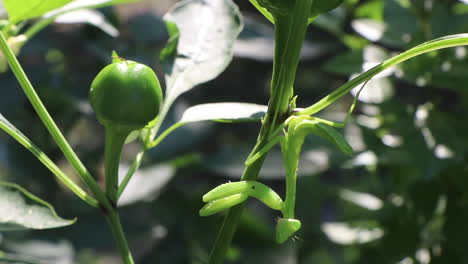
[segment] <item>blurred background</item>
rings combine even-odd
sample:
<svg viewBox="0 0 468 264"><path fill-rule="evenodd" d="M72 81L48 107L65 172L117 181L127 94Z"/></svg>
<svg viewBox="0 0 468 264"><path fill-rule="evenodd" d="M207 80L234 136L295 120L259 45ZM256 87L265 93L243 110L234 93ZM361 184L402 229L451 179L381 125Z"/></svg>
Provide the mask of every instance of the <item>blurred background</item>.
<svg viewBox="0 0 468 264"><path fill-rule="evenodd" d="M357 109L343 132L355 151L355 156L347 157L327 142L315 136L308 137L301 160L296 216L302 221L302 228L294 239L280 246L274 240L274 226L278 214L254 200L249 201L228 257L228 263L334 264L375 263L389 264L468 263L468 140L464 138L468 127L468 49L461 47L434 52L411 60L380 75L368 84L360 96ZM132 180L120 203L122 221L137 263L205 263L222 219L222 214L204 218L198 216L202 195L219 184L239 179L244 160L255 142L259 123L225 124L206 122L185 126L175 131L158 147L147 154L142 167ZM25 45L19 59L48 109L89 169L102 180L104 134L88 102L87 96L92 79L110 60L110 52L115 49L121 57L147 64L163 77L158 55L168 39L162 17L177 0L145 0L138 2L99 10L100 23L61 22L49 26ZM295 85L299 107L309 106L357 74L398 53L425 41L445 35L468 32L468 3L460 0L347 0L340 8L319 17L309 29ZM29 153L5 134L0 132L0 179L17 183L54 206L59 215L69 219L77 217L77 223L69 227L50 230L0 233L0 250L33 258L41 263L62 264L98 264L119 263L113 240L104 219L98 211L89 207L60 185L49 171ZM174 123L188 106L212 102L244 102L267 104L274 46L273 27L245 0L238 3L244 17L245 27L235 47L234 60L221 76L190 91L177 100L164 126ZM0 112L27 135L72 176L73 172L35 114L11 72L1 73ZM279 148L270 153L261 174L261 180L282 195L284 191L284 174ZM343 121L353 98L348 95L318 115L336 121ZM130 162L138 150L136 142L126 145L123 162Z"/></svg>

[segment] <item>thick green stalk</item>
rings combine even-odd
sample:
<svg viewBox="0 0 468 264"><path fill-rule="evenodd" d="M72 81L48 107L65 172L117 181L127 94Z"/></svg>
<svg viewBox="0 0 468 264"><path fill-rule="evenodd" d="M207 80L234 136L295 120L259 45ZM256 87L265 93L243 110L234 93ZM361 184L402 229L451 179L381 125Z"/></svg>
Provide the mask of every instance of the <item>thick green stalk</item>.
<svg viewBox="0 0 468 264"><path fill-rule="evenodd" d="M122 150L126 139L132 129L123 129L108 124L105 128L105 186L106 194L112 206L112 208L103 211L113 235L123 263L126 264L134 264L133 258L126 239L120 220L117 209L117 203L119 196L119 188L118 183L119 167Z"/></svg>
<svg viewBox="0 0 468 264"><path fill-rule="evenodd" d="M105 131L105 183L106 193L109 199L113 205L116 205L118 197L118 192L119 188L118 183L118 175L120 159L123 147L126 139L129 133L124 132L122 133L113 127L111 126L106 126Z"/></svg>
<svg viewBox="0 0 468 264"><path fill-rule="evenodd" d="M134 261L130 250L124 233L121 225L119 216L115 209L110 211L108 211L104 212L105 216L113 235L123 262L125 264L134 264Z"/></svg>
<svg viewBox="0 0 468 264"><path fill-rule="evenodd" d="M275 45L274 66L271 87L271 97L267 113L263 121L257 142L252 152L249 156L250 158L263 148L273 138L273 133L289 114L289 103L293 93L293 85L295 78L301 49L304 41L308 17L313 0L297 0L292 12L286 16L275 15ZM209 264L219 264L223 263L226 253L230 245L243 209L244 205L241 204L228 210L210 255ZM242 176L242 180L256 180L263 164L266 154L248 166L246 167Z"/></svg>
<svg viewBox="0 0 468 264"><path fill-rule="evenodd" d="M8 45L4 36L0 31L0 47L11 68L22 88L27 97L43 123L67 159L76 171L85 184L88 186L95 197L104 207L110 207L110 204L102 190L70 146L50 115L37 94L34 89L28 78L10 47Z"/></svg>

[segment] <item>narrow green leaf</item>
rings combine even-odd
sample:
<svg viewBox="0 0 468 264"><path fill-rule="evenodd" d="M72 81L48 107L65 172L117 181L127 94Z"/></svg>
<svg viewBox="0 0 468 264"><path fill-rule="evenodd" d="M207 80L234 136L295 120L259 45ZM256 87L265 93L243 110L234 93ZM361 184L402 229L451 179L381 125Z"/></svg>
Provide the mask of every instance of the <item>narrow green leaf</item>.
<svg viewBox="0 0 468 264"><path fill-rule="evenodd" d="M260 121L265 114L267 110L267 106L255 104L247 103L209 103L207 104L202 104L190 107L184 113L181 118L180 123L184 123L204 121L210 120L222 122L253 122Z"/></svg>
<svg viewBox="0 0 468 264"><path fill-rule="evenodd" d="M50 11L63 6L73 0L4 0L4 5L9 15L9 18L12 23L17 23L23 20L38 17Z"/></svg>
<svg viewBox="0 0 468 264"><path fill-rule="evenodd" d="M310 133L317 135L325 139L336 146L344 153L351 156L353 153L353 149L342 135L336 130L332 127L321 122L309 120L303 120L296 128L296 130L300 130L303 133L309 134Z"/></svg>
<svg viewBox="0 0 468 264"><path fill-rule="evenodd" d="M0 182L0 231L5 231L29 229L47 229L67 226L73 224L76 220L68 220L58 217L51 205L30 193L18 185L4 182Z"/></svg>
<svg viewBox="0 0 468 264"><path fill-rule="evenodd" d="M170 37L169 48L172 52L166 52L164 56L164 63L167 63L165 77L167 86L166 93L166 108L180 95L197 85L215 78L226 68L232 59L233 53L233 46L236 39L241 30L243 25L240 12L235 4L230 0L185 0L175 5L175 7L164 16L164 20L173 23L177 25L178 31L174 30L171 25L169 29ZM177 44L177 52L173 51L173 46L179 32Z"/></svg>

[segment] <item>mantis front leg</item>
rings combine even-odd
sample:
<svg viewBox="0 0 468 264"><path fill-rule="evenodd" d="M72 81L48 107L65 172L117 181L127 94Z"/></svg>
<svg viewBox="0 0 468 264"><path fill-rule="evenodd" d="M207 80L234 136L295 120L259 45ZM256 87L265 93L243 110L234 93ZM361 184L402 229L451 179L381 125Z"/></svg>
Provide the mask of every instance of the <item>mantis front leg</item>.
<svg viewBox="0 0 468 264"><path fill-rule="evenodd" d="M220 185L203 196L203 201L208 203L199 211L200 216L207 216L212 215L227 209L244 201L249 197L254 197L269 207L275 210L281 210L283 206L283 201L277 193L267 186L257 181L241 181L237 182L232 182Z"/></svg>

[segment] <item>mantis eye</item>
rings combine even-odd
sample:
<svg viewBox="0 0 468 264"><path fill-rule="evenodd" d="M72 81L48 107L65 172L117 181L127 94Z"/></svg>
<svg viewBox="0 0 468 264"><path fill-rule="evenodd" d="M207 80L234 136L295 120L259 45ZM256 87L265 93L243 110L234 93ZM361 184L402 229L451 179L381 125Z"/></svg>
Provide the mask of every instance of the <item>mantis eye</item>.
<svg viewBox="0 0 468 264"><path fill-rule="evenodd" d="M287 240L295 233L301 228L301 223L298 219L283 218L278 220L276 227L276 241L281 244L285 242Z"/></svg>

